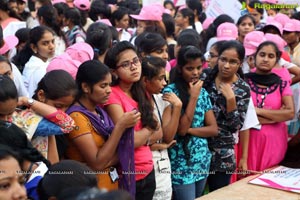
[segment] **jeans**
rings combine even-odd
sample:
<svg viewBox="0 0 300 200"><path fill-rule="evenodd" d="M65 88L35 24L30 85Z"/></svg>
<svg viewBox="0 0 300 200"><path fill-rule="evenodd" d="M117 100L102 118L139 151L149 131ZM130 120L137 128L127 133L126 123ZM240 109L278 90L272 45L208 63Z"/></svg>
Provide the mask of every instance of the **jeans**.
<svg viewBox="0 0 300 200"><path fill-rule="evenodd" d="M156 187L155 174L154 169L153 169L150 174L149 174L143 179L136 182L136 192L135 199L138 200L152 200Z"/></svg>
<svg viewBox="0 0 300 200"><path fill-rule="evenodd" d="M206 179L207 178L203 179L191 184L177 185L173 184L173 200L194 200L202 195L206 184Z"/></svg>
<svg viewBox="0 0 300 200"><path fill-rule="evenodd" d="M215 174L210 174L208 178L209 191L211 192L218 189L228 185L230 184L231 175L233 174L228 174L225 172L215 172Z"/></svg>

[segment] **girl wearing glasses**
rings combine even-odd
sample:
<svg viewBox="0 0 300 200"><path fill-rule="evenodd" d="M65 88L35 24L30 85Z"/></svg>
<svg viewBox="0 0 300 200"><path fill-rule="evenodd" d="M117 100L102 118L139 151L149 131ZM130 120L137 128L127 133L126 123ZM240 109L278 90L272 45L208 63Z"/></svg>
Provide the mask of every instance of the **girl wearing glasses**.
<svg viewBox="0 0 300 200"><path fill-rule="evenodd" d="M132 174L132 177L135 178L133 185L136 184L135 190L133 194L135 193L135 199L152 200L156 186L155 181L155 176L153 166L152 154L149 145L158 140L162 137L162 130L158 123L158 119L154 116L153 108L146 94L141 77L141 64L134 47L132 44L126 41L119 42L109 50L105 58L105 64L111 68L114 78L112 84L112 92L107 103L106 108L114 123L118 123L125 112L129 112L133 110L138 110L141 114L141 118L134 127L134 134L126 134L126 136L130 138L127 151L135 156L130 161L134 166L134 172L122 172Z"/></svg>
<svg viewBox="0 0 300 200"><path fill-rule="evenodd" d="M250 89L246 82L242 80L243 75L241 67L245 53L244 47L237 41L232 40L230 41L226 41L221 47L218 52L219 57L217 64L206 79L203 87L208 91L218 126L218 136L213 137L208 140L209 147L212 153L212 157L211 161L210 170L213 174L210 174L208 178L208 183L210 192L230 184L231 172L235 172L236 166L234 148L235 142L234 133L235 133L242 128L248 106L250 95Z"/></svg>
<svg viewBox="0 0 300 200"><path fill-rule="evenodd" d="M270 41L266 41L259 45L254 56L256 65L256 72L246 74L246 79L250 86L251 90L251 96L255 106L255 110L258 117L259 121L262 126L260 130L252 129L251 128L250 133L248 163L248 169L257 171L264 170L274 166L280 163L284 157L287 147L287 129L285 121L292 119L294 115L294 106L291 89L288 81L283 80L271 71L276 65L281 57L281 53L276 44Z"/></svg>
<svg viewBox="0 0 300 200"><path fill-rule="evenodd" d="M174 199L179 200L183 199L190 200L200 197L203 193L206 182L209 172L209 167L211 160L211 154L208 148L207 138L217 135L217 124L212 109L211 103L207 92L202 87L203 82L199 80L202 69L202 55L199 49L193 46L184 46L179 49L177 60L178 62L174 74L174 81L163 90L164 95L170 92L176 94L182 102L182 106L177 133L174 137L177 141L176 145L169 149L169 153L172 173L171 175L173 188Z"/></svg>
<svg viewBox="0 0 300 200"><path fill-rule="evenodd" d="M17 199L21 200L25 200L27 199L26 190L24 186L25 182L25 179L24 174L19 173L21 170L22 162L20 156L9 147L5 145L1 144L0 147L0 171L3 173L0 173L0 199L5 200L13 200Z"/></svg>

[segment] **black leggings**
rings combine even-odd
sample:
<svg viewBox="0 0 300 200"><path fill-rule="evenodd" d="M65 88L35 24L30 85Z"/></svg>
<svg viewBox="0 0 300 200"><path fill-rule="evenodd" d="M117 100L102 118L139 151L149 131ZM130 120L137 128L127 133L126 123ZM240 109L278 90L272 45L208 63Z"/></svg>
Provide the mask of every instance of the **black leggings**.
<svg viewBox="0 0 300 200"><path fill-rule="evenodd" d="M231 174L227 174L226 172L215 172L215 174L210 174L208 177L207 182L209 187L209 191L211 192L218 189L228 185L230 184Z"/></svg>
<svg viewBox="0 0 300 200"><path fill-rule="evenodd" d="M150 174L149 174L143 179L136 182L136 192L135 199L138 200L152 200L156 187L155 174L154 169L153 169Z"/></svg>

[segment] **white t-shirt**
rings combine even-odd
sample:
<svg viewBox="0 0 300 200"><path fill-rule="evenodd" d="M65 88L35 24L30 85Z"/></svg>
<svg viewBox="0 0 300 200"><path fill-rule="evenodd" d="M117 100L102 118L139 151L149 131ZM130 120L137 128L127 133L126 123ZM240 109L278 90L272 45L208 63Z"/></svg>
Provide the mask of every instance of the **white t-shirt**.
<svg viewBox="0 0 300 200"><path fill-rule="evenodd" d="M260 129L261 127L261 126L258 120L254 105L251 96L250 99L247 110L243 126L240 130L241 131L246 130L252 128ZM233 134L235 140L236 145L239 141L238 132L237 132Z"/></svg>
<svg viewBox="0 0 300 200"><path fill-rule="evenodd" d="M11 63L13 76L13 79L18 92L18 96L24 96L28 97L28 92L24 85L23 79L21 74L19 70L15 65L16 64Z"/></svg>
<svg viewBox="0 0 300 200"><path fill-rule="evenodd" d="M202 32L203 28L201 22L197 21L196 23L195 21L195 27L198 34L200 34Z"/></svg>
<svg viewBox="0 0 300 200"><path fill-rule="evenodd" d="M165 150L157 151L152 151L153 158L154 164L155 175L156 185L156 189L153 198L154 200L163 199L171 199L172 194L171 173L171 167L167 149L163 149ZM153 96L155 100L154 109L154 113L158 119L159 123L161 123L159 115L161 115L161 119L165 108L170 105L170 103L162 99L162 94L154 94ZM160 172L158 162L160 161L163 160L165 164L164 172Z"/></svg>
<svg viewBox="0 0 300 200"><path fill-rule="evenodd" d="M44 61L39 58L35 56L31 56L31 57L27 63L25 64L23 72L23 76L24 84L28 92L30 98L31 97L32 97L36 89L39 82L44 76L46 73L46 69L49 63L49 61L44 62Z"/></svg>

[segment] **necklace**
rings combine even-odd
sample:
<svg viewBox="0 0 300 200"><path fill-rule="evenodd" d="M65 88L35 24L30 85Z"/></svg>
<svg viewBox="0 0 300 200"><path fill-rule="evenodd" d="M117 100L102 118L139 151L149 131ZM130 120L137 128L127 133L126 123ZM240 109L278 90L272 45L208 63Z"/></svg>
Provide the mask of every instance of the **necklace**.
<svg viewBox="0 0 300 200"><path fill-rule="evenodd" d="M269 86L268 88L267 86L266 91L262 96L261 94L261 101L259 104L258 91L256 91L256 97L257 107L259 108L263 108L265 104L265 100L269 92ZM258 90L258 88L255 89Z"/></svg>

